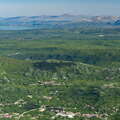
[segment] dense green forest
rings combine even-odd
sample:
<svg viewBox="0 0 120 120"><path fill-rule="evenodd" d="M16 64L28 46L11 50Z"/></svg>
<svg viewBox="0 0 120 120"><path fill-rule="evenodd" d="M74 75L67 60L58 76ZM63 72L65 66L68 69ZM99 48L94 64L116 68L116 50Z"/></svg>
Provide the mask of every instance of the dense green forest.
<svg viewBox="0 0 120 120"><path fill-rule="evenodd" d="M0 31L0 120L67 120L71 119L76 120L120 120L120 27L67 27L60 28L53 28L32 30L10 31Z"/></svg>

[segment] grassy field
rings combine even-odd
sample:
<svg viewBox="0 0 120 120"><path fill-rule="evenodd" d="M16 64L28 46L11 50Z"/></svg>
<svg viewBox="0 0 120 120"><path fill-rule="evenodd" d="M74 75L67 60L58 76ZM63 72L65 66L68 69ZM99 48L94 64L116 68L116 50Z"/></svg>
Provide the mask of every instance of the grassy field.
<svg viewBox="0 0 120 120"><path fill-rule="evenodd" d="M56 28L50 29L32 30L10 31L0 31L0 120L66 120L72 119L75 120L120 120L120 27L90 27L86 28L82 27L80 28L76 28Z"/></svg>

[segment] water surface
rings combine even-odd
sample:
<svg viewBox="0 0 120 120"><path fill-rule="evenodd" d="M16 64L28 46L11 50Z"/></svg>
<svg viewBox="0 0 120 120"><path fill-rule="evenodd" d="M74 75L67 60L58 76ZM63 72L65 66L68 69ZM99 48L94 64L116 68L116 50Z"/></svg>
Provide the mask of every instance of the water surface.
<svg viewBox="0 0 120 120"><path fill-rule="evenodd" d="M27 26L0 26L0 30L24 30L35 29L39 29L37 27Z"/></svg>

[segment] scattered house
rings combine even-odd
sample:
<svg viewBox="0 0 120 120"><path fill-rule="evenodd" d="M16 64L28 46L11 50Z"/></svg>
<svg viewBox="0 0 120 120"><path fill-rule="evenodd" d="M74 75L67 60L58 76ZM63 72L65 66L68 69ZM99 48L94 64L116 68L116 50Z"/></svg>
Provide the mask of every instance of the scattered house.
<svg viewBox="0 0 120 120"><path fill-rule="evenodd" d="M100 37L104 37L104 35L100 34L101 35L97 35Z"/></svg>
<svg viewBox="0 0 120 120"><path fill-rule="evenodd" d="M80 113L67 112L63 109L65 108L59 107L54 107L46 106L46 109L49 111L56 113L56 117L60 116L63 117L74 118L76 116L80 115Z"/></svg>
<svg viewBox="0 0 120 120"><path fill-rule="evenodd" d="M8 56L13 56L21 54L22 53L17 52L16 53L8 54Z"/></svg>
<svg viewBox="0 0 120 120"><path fill-rule="evenodd" d="M0 104L1 107L5 106L3 105L5 104Z"/></svg>
<svg viewBox="0 0 120 120"><path fill-rule="evenodd" d="M25 100L21 99L17 101L13 104L18 105L22 105L27 103L23 101Z"/></svg>
<svg viewBox="0 0 120 120"><path fill-rule="evenodd" d="M68 112L62 111L64 112L57 113L56 116L60 116L64 117L73 118L77 115L76 114L72 112Z"/></svg>
<svg viewBox="0 0 120 120"><path fill-rule="evenodd" d="M61 107L54 107L46 106L47 110L53 112L58 113L59 112L63 112L65 110Z"/></svg>
<svg viewBox="0 0 120 120"><path fill-rule="evenodd" d="M13 113L13 116L19 116L21 114L19 113Z"/></svg>
<svg viewBox="0 0 120 120"><path fill-rule="evenodd" d="M43 96L43 98L47 100L51 100L53 98L50 96Z"/></svg>
<svg viewBox="0 0 120 120"><path fill-rule="evenodd" d="M46 110L46 106L43 105L43 107L42 105L40 109L39 107L39 111L41 112L44 112Z"/></svg>
<svg viewBox="0 0 120 120"><path fill-rule="evenodd" d="M32 99L34 97L32 95L28 95L27 97Z"/></svg>
<svg viewBox="0 0 120 120"><path fill-rule="evenodd" d="M46 81L44 82L38 81L38 84L42 86L50 85L51 86L57 86L62 84L59 83L54 82L56 81Z"/></svg>
<svg viewBox="0 0 120 120"><path fill-rule="evenodd" d="M92 118L93 117L100 118L100 115L96 114L82 114L83 117Z"/></svg>
<svg viewBox="0 0 120 120"><path fill-rule="evenodd" d="M12 118L12 115L11 115L7 113L3 115L3 118Z"/></svg>
<svg viewBox="0 0 120 120"><path fill-rule="evenodd" d="M50 94L51 95L55 95L60 91L56 90L54 91L50 91L49 95Z"/></svg>

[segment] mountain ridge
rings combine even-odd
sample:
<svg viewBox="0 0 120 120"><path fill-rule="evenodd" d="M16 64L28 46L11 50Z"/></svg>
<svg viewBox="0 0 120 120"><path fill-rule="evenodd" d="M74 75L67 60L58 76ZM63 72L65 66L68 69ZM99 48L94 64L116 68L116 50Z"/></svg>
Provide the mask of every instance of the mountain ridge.
<svg viewBox="0 0 120 120"><path fill-rule="evenodd" d="M14 17L0 18L0 25L36 25L43 24L44 21L46 25L48 23L52 24L51 23L51 22L55 24L58 24L62 22L65 23L78 23L76 22L81 23L83 22L88 23L103 23L108 24L108 23L112 25L116 25L116 22L120 20L120 16L92 16L76 15L65 14L61 15L49 15L33 16L18 16Z"/></svg>

